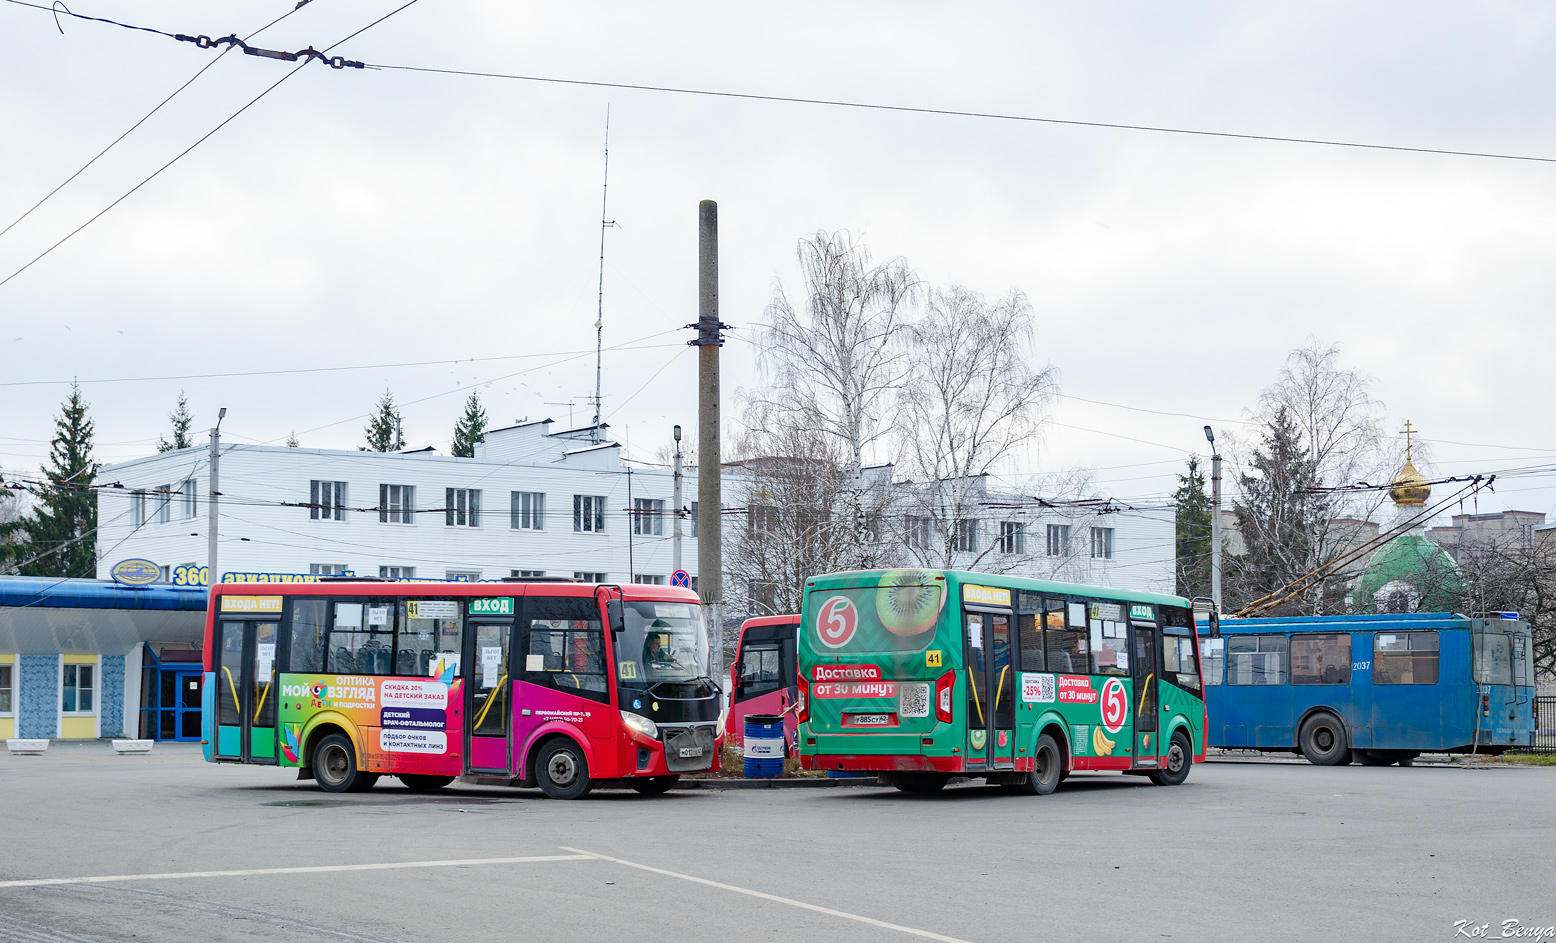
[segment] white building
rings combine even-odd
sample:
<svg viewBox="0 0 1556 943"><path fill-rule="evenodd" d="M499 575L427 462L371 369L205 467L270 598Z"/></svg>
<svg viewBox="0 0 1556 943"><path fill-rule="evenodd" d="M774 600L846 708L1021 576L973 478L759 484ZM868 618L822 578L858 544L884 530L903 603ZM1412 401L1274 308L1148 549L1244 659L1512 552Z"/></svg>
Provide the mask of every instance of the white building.
<svg viewBox="0 0 1556 943"><path fill-rule="evenodd" d="M593 442L592 429L552 432L548 420L488 431L474 458L447 457L427 451L386 453L222 444L220 459L219 580L274 574L327 574L469 580L522 576L574 577L591 581L668 583L673 570L673 474L667 470L628 469L615 442ZM207 557L209 448L195 447L115 464L102 469L98 481L117 485L99 492L98 575L106 579L115 562L134 557L161 565L168 583L197 582ZM683 520L683 567L695 576L694 518ZM684 478L685 507L695 508L696 477Z"/></svg>

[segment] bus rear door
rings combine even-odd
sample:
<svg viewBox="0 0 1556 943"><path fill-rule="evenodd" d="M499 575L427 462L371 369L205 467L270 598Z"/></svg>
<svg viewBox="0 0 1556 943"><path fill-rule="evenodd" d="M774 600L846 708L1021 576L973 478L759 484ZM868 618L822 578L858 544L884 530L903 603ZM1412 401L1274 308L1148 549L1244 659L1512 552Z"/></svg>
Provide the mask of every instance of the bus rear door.
<svg viewBox="0 0 1556 943"><path fill-rule="evenodd" d="M218 758L265 764L276 763L276 662L278 623L274 618L238 618L223 614L218 629L220 642L215 663L217 709L215 754Z"/></svg>

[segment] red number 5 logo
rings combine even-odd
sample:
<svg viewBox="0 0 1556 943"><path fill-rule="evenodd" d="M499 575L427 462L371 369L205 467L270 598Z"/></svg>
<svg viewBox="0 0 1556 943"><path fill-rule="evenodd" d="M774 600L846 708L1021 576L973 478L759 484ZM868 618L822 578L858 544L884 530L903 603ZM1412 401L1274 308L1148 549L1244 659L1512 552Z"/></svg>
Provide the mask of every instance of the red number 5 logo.
<svg viewBox="0 0 1556 943"><path fill-rule="evenodd" d="M1129 704L1123 683L1117 678L1109 678L1103 687L1100 698L1102 724L1109 733L1117 733L1127 721Z"/></svg>
<svg viewBox="0 0 1556 943"><path fill-rule="evenodd" d="M818 636L823 644L834 649L843 647L853 638L857 625L857 610L849 599L843 596L830 597L822 606L817 617L817 628Z"/></svg>

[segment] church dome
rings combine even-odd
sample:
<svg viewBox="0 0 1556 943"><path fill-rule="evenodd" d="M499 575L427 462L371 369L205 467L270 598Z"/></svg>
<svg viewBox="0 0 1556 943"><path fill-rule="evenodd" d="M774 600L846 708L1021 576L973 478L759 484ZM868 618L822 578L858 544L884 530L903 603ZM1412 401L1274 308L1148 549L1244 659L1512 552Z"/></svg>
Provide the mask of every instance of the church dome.
<svg viewBox="0 0 1556 943"><path fill-rule="evenodd" d="M1397 507L1422 507L1432 492L1429 482L1416 468L1408 457L1405 465L1391 481L1389 493Z"/></svg>

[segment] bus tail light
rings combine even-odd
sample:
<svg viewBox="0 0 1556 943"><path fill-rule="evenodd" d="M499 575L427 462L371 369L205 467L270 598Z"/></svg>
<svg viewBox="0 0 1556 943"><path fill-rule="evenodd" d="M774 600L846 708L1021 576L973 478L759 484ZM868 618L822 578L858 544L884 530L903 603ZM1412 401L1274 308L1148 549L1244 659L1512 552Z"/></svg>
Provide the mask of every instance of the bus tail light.
<svg viewBox="0 0 1556 943"><path fill-rule="evenodd" d="M956 675L954 671L944 673L935 683L935 713L938 721L948 723L953 722L952 697Z"/></svg>
<svg viewBox="0 0 1556 943"><path fill-rule="evenodd" d="M798 675L797 680L796 711L797 724L807 723L809 719L809 681L802 675Z"/></svg>

